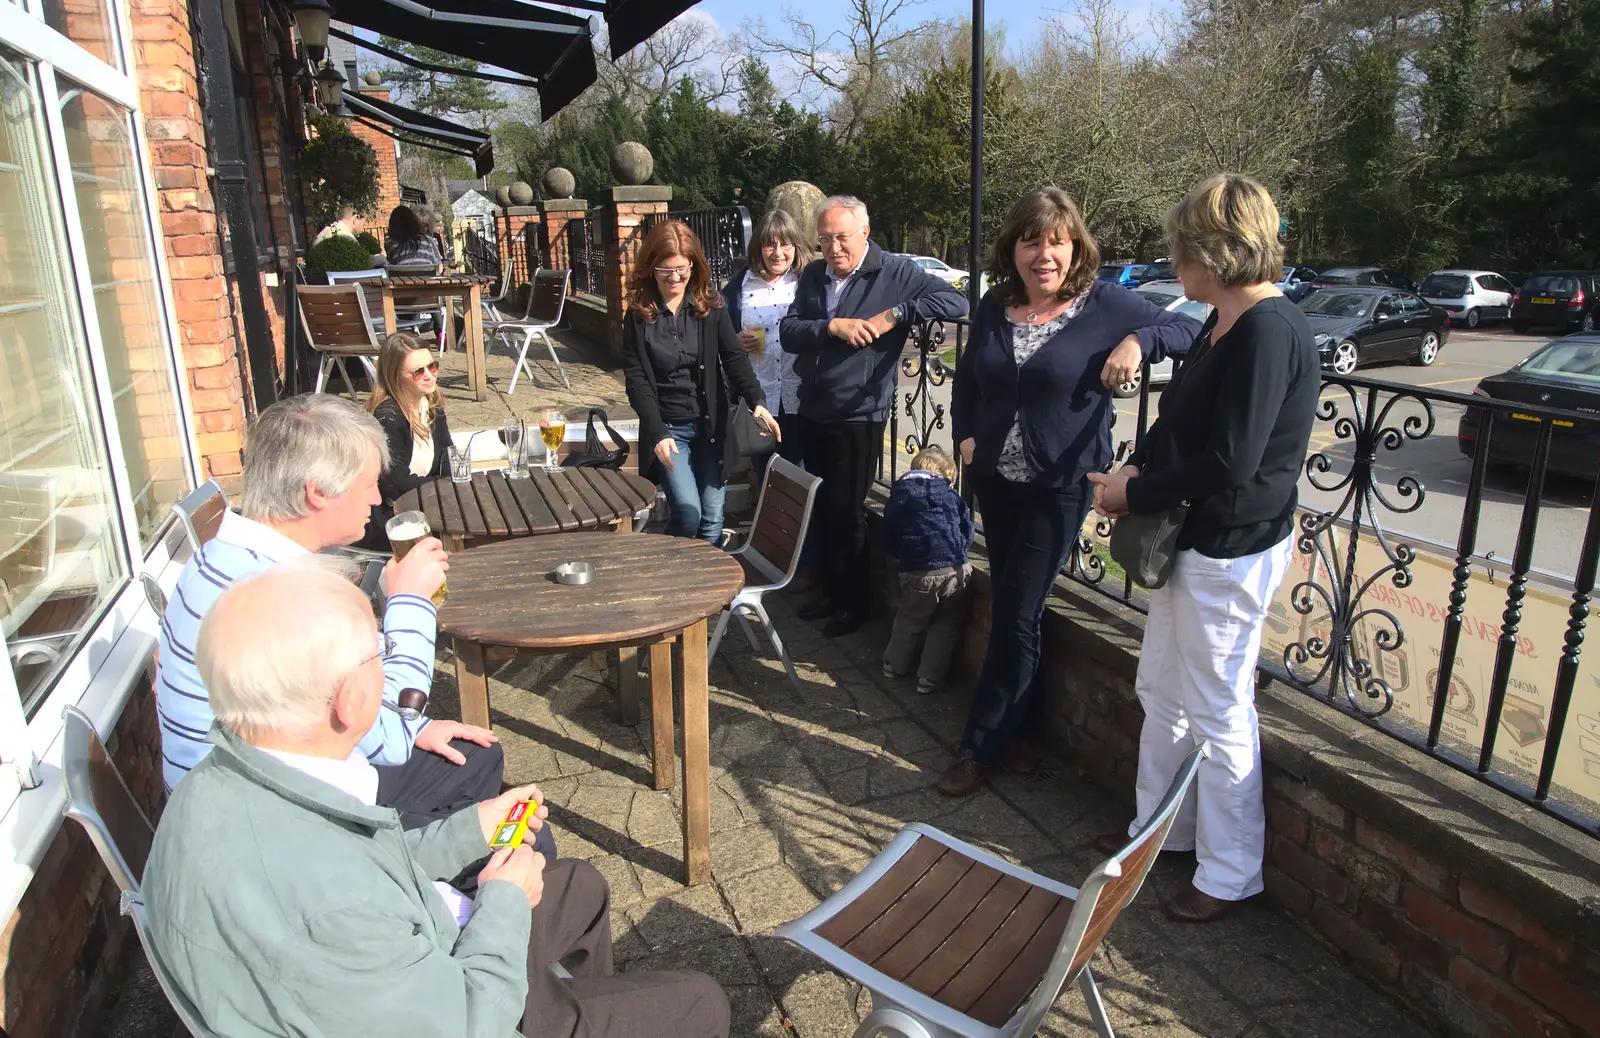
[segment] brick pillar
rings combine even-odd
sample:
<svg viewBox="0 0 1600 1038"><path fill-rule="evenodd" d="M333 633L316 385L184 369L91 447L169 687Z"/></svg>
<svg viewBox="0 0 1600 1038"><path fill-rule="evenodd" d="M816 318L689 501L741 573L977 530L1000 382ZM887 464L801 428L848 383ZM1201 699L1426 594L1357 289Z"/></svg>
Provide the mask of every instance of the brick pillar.
<svg viewBox="0 0 1600 1038"><path fill-rule="evenodd" d="M378 225L372 230L381 243L389 214L401 201L397 164L398 142L375 128L351 119L347 124L354 134L372 146L376 154L380 189L377 210L371 220ZM384 102L390 100L390 90L385 87L372 87L363 85L358 92ZM347 84L347 89L354 88L356 84ZM448 198L443 204L448 205Z"/></svg>
<svg viewBox="0 0 1600 1038"><path fill-rule="evenodd" d="M548 269L567 270L572 269L572 259L569 253L565 236L566 225L571 221L585 219L590 204L584 199L557 199L541 201L536 206L544 226L544 240L548 245L548 253L545 258L545 264Z"/></svg>
<svg viewBox="0 0 1600 1038"><path fill-rule="evenodd" d="M515 285L531 281L533 272L529 268L523 236L525 227L529 228L527 233L535 235L536 246L542 215L538 207L532 206L514 206L505 208L498 222L500 232L497 236L502 270L511 269L515 274Z"/></svg>
<svg viewBox="0 0 1600 1038"><path fill-rule="evenodd" d="M225 486L237 483L241 471L241 433L245 419L238 344L233 325L213 195L207 180L208 161L187 0L133 0L130 6L142 110L145 114L160 219L181 338L184 375L188 379L192 415L205 475L219 478Z"/></svg>
<svg viewBox="0 0 1600 1038"><path fill-rule="evenodd" d="M672 196L672 187L650 185L612 187L602 192L602 203L605 207L605 228L606 285L610 351L620 358L622 346L622 323L626 311L625 296L629 277L645 232L644 225L647 216L666 212Z"/></svg>

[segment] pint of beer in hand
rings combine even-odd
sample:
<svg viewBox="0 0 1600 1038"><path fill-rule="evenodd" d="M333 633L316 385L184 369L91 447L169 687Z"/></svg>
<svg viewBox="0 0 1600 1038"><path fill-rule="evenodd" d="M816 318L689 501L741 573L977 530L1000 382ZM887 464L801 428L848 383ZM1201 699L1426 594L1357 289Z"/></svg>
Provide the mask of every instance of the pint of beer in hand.
<svg viewBox="0 0 1600 1038"><path fill-rule="evenodd" d="M415 510L396 513L386 524L385 529L389 539L394 558L400 560L421 540L430 535L431 531L424 512ZM443 581L431 597L436 607L442 605L447 597L447 585Z"/></svg>

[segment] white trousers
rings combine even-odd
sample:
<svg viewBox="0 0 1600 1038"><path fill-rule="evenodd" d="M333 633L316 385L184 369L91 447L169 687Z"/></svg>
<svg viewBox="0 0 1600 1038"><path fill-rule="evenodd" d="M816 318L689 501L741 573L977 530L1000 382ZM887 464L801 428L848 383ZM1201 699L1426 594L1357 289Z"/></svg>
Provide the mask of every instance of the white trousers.
<svg viewBox="0 0 1600 1038"><path fill-rule="evenodd" d="M1212 748L1169 833L1165 850L1196 850L1198 865L1193 884L1204 893L1223 900L1239 900L1261 892L1265 829L1258 720L1254 702L1256 669L1265 615L1291 560L1291 538L1265 551L1235 559L1214 559L1189 550L1178 553L1169 583L1152 594L1135 687L1145 713L1137 771L1137 816L1129 832L1133 835L1155 813L1186 754L1207 739Z"/></svg>

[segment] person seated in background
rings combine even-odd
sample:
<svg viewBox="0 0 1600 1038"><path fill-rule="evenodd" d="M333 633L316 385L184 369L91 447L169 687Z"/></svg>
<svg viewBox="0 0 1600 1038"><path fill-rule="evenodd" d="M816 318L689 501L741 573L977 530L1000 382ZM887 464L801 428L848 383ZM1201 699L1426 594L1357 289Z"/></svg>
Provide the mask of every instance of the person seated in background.
<svg viewBox="0 0 1600 1038"><path fill-rule="evenodd" d="M323 241L333 236L340 235L354 239L360 230L359 215L353 206L345 205L339 211L337 218L321 229L313 240L313 244L319 244Z"/></svg>
<svg viewBox="0 0 1600 1038"><path fill-rule="evenodd" d="M390 547L385 525L393 515L396 499L433 478L449 475L448 449L452 440L437 382L439 361L430 348L410 333L394 333L385 339L376 362L377 382L367 407L386 434L388 465L377 481L381 502L373 507L365 532L357 546L371 550L388 551Z"/></svg>
<svg viewBox="0 0 1600 1038"><path fill-rule="evenodd" d="M930 695L946 677L968 607L972 571L966 555L974 539L975 528L970 510L954 488L957 472L954 459L938 446L927 446L913 458L909 472L894 482L884 514L882 529L885 554L898 563L900 597L889 642L882 662L885 677L904 677L917 662L917 692Z"/></svg>
<svg viewBox="0 0 1600 1038"><path fill-rule="evenodd" d="M440 247L414 210L405 205L398 205L392 211L389 218L384 245L384 252L389 266L420 266L430 264L437 268L443 263Z"/></svg>
<svg viewBox="0 0 1600 1038"><path fill-rule="evenodd" d="M286 397L263 411L249 428L244 456L241 511L225 513L217 534L194 554L180 575L161 625L156 686L165 788L173 792L212 749L206 738L214 717L207 684L197 668L195 650L201 624L218 597L233 584L288 559L351 544L360 537L378 496L378 479L388 463L386 436L378 421L351 402L325 393ZM504 764L503 751L491 731L450 720L406 720L394 711L385 711L358 745L362 756L378 767L378 802L397 810L407 826L420 826L499 792ZM449 563L438 539L428 537L386 568L387 599L383 627L393 639L394 651L383 656L384 700L393 705L404 688L430 691L435 657L436 609L430 597L442 583ZM275 622L304 634L308 623L300 610L289 610ZM548 834L540 850L555 850Z"/></svg>
<svg viewBox="0 0 1600 1038"><path fill-rule="evenodd" d="M712 978L696 973L614 974L608 886L594 866L571 858L553 864L527 844L498 849L477 874L475 897L441 881L489 853L488 841L517 802L533 799L530 828L544 829L543 796L535 785L518 787L410 832L393 809L377 806L380 778L358 747L381 715L391 639L377 630L367 600L330 559L301 557L236 583L220 596L202 624L194 658L215 704L214 750L177 790L163 813L143 878L151 947L210 1032L224 1035L375 1036L417 1038L632 1038L660 1034L683 1038L727 1038L728 999ZM572 976L558 979L550 968L559 961Z"/></svg>

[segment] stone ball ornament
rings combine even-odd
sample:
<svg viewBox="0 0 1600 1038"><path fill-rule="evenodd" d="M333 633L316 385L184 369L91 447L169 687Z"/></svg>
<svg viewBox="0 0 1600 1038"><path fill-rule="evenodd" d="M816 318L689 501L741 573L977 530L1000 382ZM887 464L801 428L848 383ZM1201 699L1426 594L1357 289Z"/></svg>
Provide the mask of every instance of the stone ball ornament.
<svg viewBox="0 0 1600 1038"><path fill-rule="evenodd" d="M766 201L765 210L782 209L796 220L807 240L814 241L816 237L815 216L815 207L823 201L826 196L820 188L808 182L796 180L779 184L770 191Z"/></svg>
<svg viewBox="0 0 1600 1038"><path fill-rule="evenodd" d="M531 185L522 181L518 181L509 186L508 192L511 204L515 206L530 206L534 200L534 191Z"/></svg>
<svg viewBox="0 0 1600 1038"><path fill-rule="evenodd" d="M575 177L570 170L559 166L548 169L543 179L543 184L548 198L557 199L564 199L573 197L576 187Z"/></svg>
<svg viewBox="0 0 1600 1038"><path fill-rule="evenodd" d="M502 207L506 207L511 205L510 190L509 186L501 186L494 189L493 198L496 204Z"/></svg>
<svg viewBox="0 0 1600 1038"><path fill-rule="evenodd" d="M633 141L627 141L616 146L611 155L610 164L613 175L620 186L633 186L645 184L650 178L653 172L653 157L650 152L643 144Z"/></svg>
<svg viewBox="0 0 1600 1038"><path fill-rule="evenodd" d="M363 78L365 83L369 86L377 87L383 83L383 76L376 70L370 70L365 73Z"/></svg>

